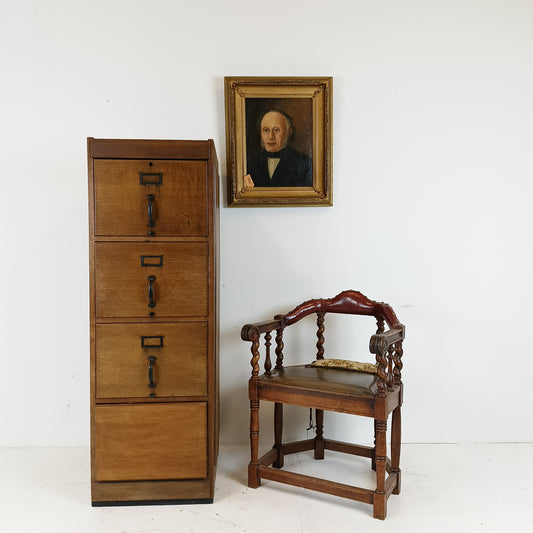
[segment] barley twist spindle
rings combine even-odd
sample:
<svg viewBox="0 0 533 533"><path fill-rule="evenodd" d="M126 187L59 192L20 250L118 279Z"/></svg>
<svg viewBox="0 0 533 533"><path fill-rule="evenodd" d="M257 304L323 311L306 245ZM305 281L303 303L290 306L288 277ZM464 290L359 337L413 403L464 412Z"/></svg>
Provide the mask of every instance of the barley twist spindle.
<svg viewBox="0 0 533 533"><path fill-rule="evenodd" d="M251 347L252 357L251 363L252 369L252 379L258 379L259 371L259 366L258 362L260 358L259 349L260 344L259 341L259 332L254 333Z"/></svg>
<svg viewBox="0 0 533 533"><path fill-rule="evenodd" d="M388 357L387 379L387 389L390 391L394 390L393 389L394 382L393 369L393 364L395 351L394 346L390 346L388 350L387 359Z"/></svg>
<svg viewBox="0 0 533 533"><path fill-rule="evenodd" d="M318 312L317 315L317 336L318 340L316 344L317 350L317 360L324 359L324 336L323 336L325 329L324 323L324 319L325 313Z"/></svg>
<svg viewBox="0 0 533 533"><path fill-rule="evenodd" d="M280 371L283 367L283 350L284 346L283 339L283 328L275 330L277 331L276 340L276 347L275 351L276 355L276 364L275 369Z"/></svg>
<svg viewBox="0 0 533 533"><path fill-rule="evenodd" d="M402 358L403 352L403 343L404 342L400 341L395 344L394 361L394 385L401 385L401 373L403 366Z"/></svg>

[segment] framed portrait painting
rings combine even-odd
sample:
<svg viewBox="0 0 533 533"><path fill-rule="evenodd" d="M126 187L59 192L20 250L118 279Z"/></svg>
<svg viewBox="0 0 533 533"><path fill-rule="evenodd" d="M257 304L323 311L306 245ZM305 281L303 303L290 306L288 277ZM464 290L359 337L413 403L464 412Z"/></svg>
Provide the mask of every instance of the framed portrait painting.
<svg viewBox="0 0 533 533"><path fill-rule="evenodd" d="M331 142L332 118L332 77L225 77L226 140L227 152L228 206L332 206Z"/></svg>

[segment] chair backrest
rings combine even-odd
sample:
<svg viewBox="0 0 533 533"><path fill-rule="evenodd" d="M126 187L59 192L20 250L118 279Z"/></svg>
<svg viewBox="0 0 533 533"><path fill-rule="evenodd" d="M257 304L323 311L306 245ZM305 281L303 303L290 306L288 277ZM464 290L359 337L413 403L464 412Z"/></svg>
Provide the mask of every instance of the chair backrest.
<svg viewBox="0 0 533 533"><path fill-rule="evenodd" d="M361 315L374 316L378 321L384 320L390 328L401 324L393 310L388 304L374 301L369 299L360 292L352 290L347 290L342 292L333 298L327 299L316 299L307 301L298 306L287 314L281 316L284 325L288 326L297 322L308 315L315 313L337 313Z"/></svg>
<svg viewBox="0 0 533 533"><path fill-rule="evenodd" d="M387 389L392 390L394 385L401 385L402 356L403 352L402 343L406 329L399 321L391 307L387 304L371 300L358 291L347 290L330 299L317 299L306 301L285 315L276 315L273 320L244 325L241 331L241 339L252 342L251 352L252 380L257 380L259 376L260 342L261 335L265 333L265 359L264 364L265 374L269 375L272 367L270 356L270 350L272 337L271 332L276 330L276 359L275 370L283 370L284 348L283 336L285 327L292 325L307 316L313 314L317 314L317 350L316 359L324 359L324 318L327 313L336 313L373 316L377 323L377 333L370 338L369 348L371 353L376 355L378 382L378 396L383 398ZM389 326L389 331L385 332L384 322Z"/></svg>

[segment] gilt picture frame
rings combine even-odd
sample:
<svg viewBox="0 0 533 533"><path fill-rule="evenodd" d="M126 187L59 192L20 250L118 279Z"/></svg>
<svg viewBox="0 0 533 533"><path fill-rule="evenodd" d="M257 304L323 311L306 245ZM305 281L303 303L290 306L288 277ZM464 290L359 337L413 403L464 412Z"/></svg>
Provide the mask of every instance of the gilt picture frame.
<svg viewBox="0 0 533 533"><path fill-rule="evenodd" d="M228 207L332 206L332 77L224 77L225 99Z"/></svg>

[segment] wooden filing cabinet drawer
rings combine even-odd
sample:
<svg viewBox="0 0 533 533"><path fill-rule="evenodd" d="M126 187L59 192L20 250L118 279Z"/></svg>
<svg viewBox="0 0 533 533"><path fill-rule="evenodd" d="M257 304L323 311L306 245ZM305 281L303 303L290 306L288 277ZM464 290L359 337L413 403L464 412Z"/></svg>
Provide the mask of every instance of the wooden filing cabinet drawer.
<svg viewBox="0 0 533 533"><path fill-rule="evenodd" d="M135 324L96 324L96 399L166 397L191 396L207 396L207 374L208 328L206 322L187 322L185 323Z"/></svg>
<svg viewBox="0 0 533 533"><path fill-rule="evenodd" d="M191 479L203 478L207 476L207 410L205 402L168 404L96 406L94 420L95 466L95 476L97 481L117 481Z"/></svg>
<svg viewBox="0 0 533 533"><path fill-rule="evenodd" d="M95 245L96 316L100 318L113 317L155 317L204 316L208 314L208 277L209 265L207 244L203 242L175 243L118 243L102 242Z"/></svg>
<svg viewBox="0 0 533 533"><path fill-rule="evenodd" d="M204 161L139 160L105 159L94 159L95 234L101 236L144 236L148 235L161 236L208 236L207 181L207 167Z"/></svg>

